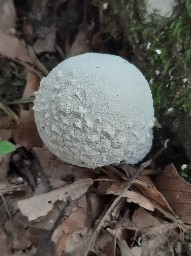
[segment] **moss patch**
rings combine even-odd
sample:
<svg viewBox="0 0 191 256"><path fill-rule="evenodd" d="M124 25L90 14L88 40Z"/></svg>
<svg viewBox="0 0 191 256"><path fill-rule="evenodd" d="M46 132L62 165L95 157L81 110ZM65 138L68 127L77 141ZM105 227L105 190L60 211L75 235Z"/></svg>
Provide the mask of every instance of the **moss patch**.
<svg viewBox="0 0 191 256"><path fill-rule="evenodd" d="M152 21L148 22L140 22L140 18L137 14L137 8L135 1L130 0L126 1L127 13L129 19L131 38L139 51L137 57L135 51L135 60L143 72L150 83L153 94L154 102L156 111L173 107L190 113L191 109L191 75L190 73L191 57L191 0L186 1L177 8L178 12L173 18L165 19L165 23L161 20L156 22L154 18L150 17Z"/></svg>

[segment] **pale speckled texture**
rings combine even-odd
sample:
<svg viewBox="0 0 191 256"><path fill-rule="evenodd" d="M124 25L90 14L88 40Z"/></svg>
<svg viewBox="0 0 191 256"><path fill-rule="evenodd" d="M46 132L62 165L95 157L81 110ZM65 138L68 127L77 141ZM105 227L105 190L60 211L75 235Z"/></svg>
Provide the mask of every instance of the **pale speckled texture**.
<svg viewBox="0 0 191 256"><path fill-rule="evenodd" d="M79 166L93 168L121 162L123 160L131 164L136 163L144 158L151 148L152 140L152 128L154 124L154 116L153 103L150 89L147 82L139 70L134 66L125 60L117 56L104 54L88 53L73 57L62 62L51 71L47 77L42 79L40 87L36 95L34 106L35 119L40 136L50 151L63 160L69 163Z"/></svg>
<svg viewBox="0 0 191 256"><path fill-rule="evenodd" d="M147 18L149 21L149 16L153 14L157 14L165 18L168 18L172 16L174 11L175 6L179 5L177 0L145 0L146 6L146 10L148 18Z"/></svg>

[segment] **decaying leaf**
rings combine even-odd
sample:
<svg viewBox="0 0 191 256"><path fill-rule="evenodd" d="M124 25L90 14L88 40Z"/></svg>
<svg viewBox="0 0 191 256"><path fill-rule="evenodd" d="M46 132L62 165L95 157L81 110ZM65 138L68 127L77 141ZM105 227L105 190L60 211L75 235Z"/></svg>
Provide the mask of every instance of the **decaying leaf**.
<svg viewBox="0 0 191 256"><path fill-rule="evenodd" d="M87 33L88 29L90 30L87 23L85 19L83 19L83 20L79 27L79 31L77 35L75 40L69 49L67 53L68 58L69 57L76 56L76 55L84 53L89 51L88 38Z"/></svg>
<svg viewBox="0 0 191 256"><path fill-rule="evenodd" d="M24 190L26 187L26 185L24 184L17 185L9 183L7 179L3 179L5 180L1 180L0 183L0 196L7 194L14 193L12 192Z"/></svg>
<svg viewBox="0 0 191 256"><path fill-rule="evenodd" d="M142 249L143 248L136 246L131 249L133 256L142 256Z"/></svg>
<svg viewBox="0 0 191 256"><path fill-rule="evenodd" d="M61 253L69 253L69 255L78 255L78 252L81 252L80 248L84 247L88 237L88 229L91 233L91 227L90 222L95 222L100 215L101 209L101 203L99 197L95 194L91 192L90 199L91 203L91 207L90 207L85 194L76 202L74 207L68 218L64 219L62 223L55 231L52 237L52 240L55 244L58 252L58 256L63 254Z"/></svg>
<svg viewBox="0 0 191 256"><path fill-rule="evenodd" d="M172 210L164 196L159 192L155 186L148 177L144 177L144 180L141 180L140 178L136 180L135 181L132 187L134 189L142 194L147 198L154 201L154 202L160 206L166 211L174 215L174 214L173 210Z"/></svg>
<svg viewBox="0 0 191 256"><path fill-rule="evenodd" d="M174 248L175 244L178 240L181 241L181 236L175 229L173 230L169 230L164 233L161 235L156 235L148 237L143 237L142 242L141 240L142 254L140 255L145 256L156 256L162 255L166 256L175 255L174 252Z"/></svg>
<svg viewBox="0 0 191 256"><path fill-rule="evenodd" d="M152 236L163 235L169 231L170 230L175 230L177 226L176 223L170 223L166 222L159 218L152 215L147 211L144 209L140 207L133 213L131 225L137 230L141 231L142 234L146 236Z"/></svg>
<svg viewBox="0 0 191 256"><path fill-rule="evenodd" d="M13 250L24 250L30 247L31 245L31 243L26 235L24 237L23 234L25 230L25 227L28 227L23 223L18 221L17 218L12 219L14 220L10 220L6 222L5 226L5 230L7 234L9 234L10 239L13 241Z"/></svg>
<svg viewBox="0 0 191 256"><path fill-rule="evenodd" d="M144 209L140 207L134 212L134 213L132 217L132 224L133 222L138 229L139 227L139 230L144 230L148 228L155 227L159 227L163 222L159 219L153 216L147 211Z"/></svg>
<svg viewBox="0 0 191 256"><path fill-rule="evenodd" d="M1 256L6 256L11 255L11 244L12 246L11 242L12 242L10 238L4 231L2 227L0 229L0 244L1 252Z"/></svg>
<svg viewBox="0 0 191 256"><path fill-rule="evenodd" d="M179 176L176 169L173 164L171 164L165 168L164 173L156 177L154 182L157 188L164 196L174 211L182 221L188 224L191 224L191 184L190 184L183 179L183 178Z"/></svg>
<svg viewBox="0 0 191 256"><path fill-rule="evenodd" d="M49 27L41 27L39 32L38 30L39 37L35 43L34 46L34 50L36 54L38 54L44 52L54 52L55 50L56 31L56 29L55 25L53 25Z"/></svg>
<svg viewBox="0 0 191 256"><path fill-rule="evenodd" d="M138 193L137 193L133 191L127 191L124 195L124 197L127 197L127 202L132 202L136 204L138 204L142 207L148 210L153 211L155 210L154 206L151 201Z"/></svg>
<svg viewBox="0 0 191 256"><path fill-rule="evenodd" d="M23 98L28 98L33 95L33 93L37 90L39 85L39 81L37 77L34 73L28 72L27 71L26 79L26 83L25 88L23 94Z"/></svg>
<svg viewBox="0 0 191 256"><path fill-rule="evenodd" d="M2 103L0 103L0 129L9 129L9 130L17 127L17 126L19 122L19 117L14 113L9 106L6 106Z"/></svg>
<svg viewBox="0 0 191 256"><path fill-rule="evenodd" d="M42 141L37 130L34 118L34 114L32 109L31 106L28 110L22 109L21 108L20 115L20 122L17 129L13 131L13 137L16 144L22 145L28 149L32 148L34 146L42 146ZM36 75L29 72L27 74L26 80L26 84L25 89L23 94L23 98L27 98L31 96L37 90L38 86L38 79Z"/></svg>
<svg viewBox="0 0 191 256"><path fill-rule="evenodd" d="M26 110L22 109L20 113L21 119L21 120L17 129L13 131L13 137L16 144L21 145L27 148L28 149L32 148L34 146L42 146L42 141L38 133L34 119L34 114L32 109Z"/></svg>
<svg viewBox="0 0 191 256"><path fill-rule="evenodd" d="M15 27L16 17L16 13L14 5L13 0L1 0L0 9L0 31L1 31L6 34L10 33Z"/></svg>
<svg viewBox="0 0 191 256"><path fill-rule="evenodd" d="M120 249L121 255L122 256L134 256L131 251L131 250L127 244L125 240L119 239L118 240L118 245Z"/></svg>
<svg viewBox="0 0 191 256"><path fill-rule="evenodd" d="M33 149L38 158L47 177L50 177L56 179L60 179L64 181L73 180L75 180L87 178L92 178L94 173L89 170L68 164L64 162L52 154L48 149L39 147L34 147Z"/></svg>
<svg viewBox="0 0 191 256"><path fill-rule="evenodd" d="M12 130L10 129L11 130L5 129L0 129L0 140L9 140L12 136Z"/></svg>
<svg viewBox="0 0 191 256"><path fill-rule="evenodd" d="M169 241L173 236L173 242L176 236L180 241L182 236L180 231L177 231L176 223L169 223L161 219L154 216L149 212L141 207L139 207L133 214L132 219L128 216L119 221L117 227L117 232L112 232L116 235L121 252L124 256L126 252L130 253L126 255L138 256L163 255L172 255L168 253L169 248L173 248L174 245ZM127 248L127 244L131 244L130 248ZM136 236L136 242L132 243ZM160 254L161 250L164 253ZM167 246L166 251L165 248L166 244ZM133 230L135 232L129 232ZM123 241L123 243L119 242Z"/></svg>
<svg viewBox="0 0 191 256"><path fill-rule="evenodd" d="M1 181L6 178L8 173L10 160L10 155L6 155L2 157L0 157L0 181Z"/></svg>
<svg viewBox="0 0 191 256"><path fill-rule="evenodd" d="M167 216L171 215L174 216L174 214L164 197L155 187L152 183L151 181L147 182L139 179L136 179L133 184L132 186L132 190L131 191L127 191L123 196L123 197L127 197L127 201L129 202L133 202L148 210L153 211L155 210L153 209L157 209ZM106 194L110 194L119 195L123 190L126 186L127 182L115 183L117 182L113 183L107 188L106 193Z"/></svg>
<svg viewBox="0 0 191 256"><path fill-rule="evenodd" d="M64 186L64 187L53 190L45 194L42 194L34 196L28 199L22 200L18 202L18 206L23 215L27 216L29 220L33 220L41 216L43 216L47 214L52 208L55 202L59 200L64 201L69 197L73 200L74 200L81 197L87 190L89 186L93 184L93 180L91 179L82 179L77 181L72 184Z"/></svg>
<svg viewBox="0 0 191 256"><path fill-rule="evenodd" d="M25 43L14 37L7 35L2 32L0 32L0 39L1 37L0 44L0 54L1 54L11 59L17 59L21 61L21 62L25 62L32 63L32 61L28 53Z"/></svg>
<svg viewBox="0 0 191 256"><path fill-rule="evenodd" d="M87 212L83 209L82 208L78 208L77 210L72 212L70 216L65 220L59 229L61 228L63 233L61 238L57 247L59 255L62 255L62 253L70 253L70 255L76 255L75 252L79 250L85 243L87 238L86 237L88 230L87 226L86 225Z"/></svg>

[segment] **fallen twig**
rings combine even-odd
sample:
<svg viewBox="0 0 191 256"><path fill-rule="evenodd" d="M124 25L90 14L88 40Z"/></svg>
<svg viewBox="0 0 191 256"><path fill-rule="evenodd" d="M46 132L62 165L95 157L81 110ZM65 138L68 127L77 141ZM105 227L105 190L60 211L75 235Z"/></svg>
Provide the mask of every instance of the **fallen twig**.
<svg viewBox="0 0 191 256"><path fill-rule="evenodd" d="M30 56L34 63L40 71L41 71L43 75L47 75L48 74L48 70L46 68L40 61L36 55L32 47L28 46L28 51Z"/></svg>

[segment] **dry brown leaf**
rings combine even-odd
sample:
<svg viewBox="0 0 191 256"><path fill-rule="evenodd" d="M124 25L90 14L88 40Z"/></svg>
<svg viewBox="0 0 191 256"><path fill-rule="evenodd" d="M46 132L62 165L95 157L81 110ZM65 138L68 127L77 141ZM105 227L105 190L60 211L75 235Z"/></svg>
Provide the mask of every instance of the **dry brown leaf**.
<svg viewBox="0 0 191 256"><path fill-rule="evenodd" d="M23 184L18 185L9 183L7 179L3 179L5 180L0 181L0 196L7 194L10 194L16 191L21 191L25 189L27 187L25 186L27 185Z"/></svg>
<svg viewBox="0 0 191 256"><path fill-rule="evenodd" d="M21 145L28 149L32 148L34 146L42 146L43 144L43 143L38 133L34 119L34 113L32 109L28 110L26 110L22 109L20 113L21 119L20 123L17 129L13 131L13 137L16 144Z"/></svg>
<svg viewBox="0 0 191 256"><path fill-rule="evenodd" d="M0 31L1 31L6 34L9 34L10 32L14 32L16 17L16 13L14 5L13 0L1 0L0 9Z"/></svg>
<svg viewBox="0 0 191 256"><path fill-rule="evenodd" d="M92 214L92 216L91 217L93 222L97 220L98 216L99 217L101 213L101 209L102 205L99 197L94 193L93 192L90 196L89 200L91 200ZM87 208L91 206L87 205L87 198L84 196L78 200L77 205L78 208L86 209L86 211L89 211L89 208Z"/></svg>
<svg viewBox="0 0 191 256"><path fill-rule="evenodd" d="M131 249L130 249L125 240L118 239L118 245L120 249L121 255L122 256L133 256Z"/></svg>
<svg viewBox="0 0 191 256"><path fill-rule="evenodd" d="M111 180L104 180L99 182L99 185L98 189L102 192L100 193L106 194L104 193L108 194L111 194L118 195L123 191L127 184L127 182L118 182Z"/></svg>
<svg viewBox="0 0 191 256"><path fill-rule="evenodd" d="M12 250L11 245L13 244L11 244L12 242L10 238L10 237L7 236L7 235L2 228L1 226L0 231L0 244L1 252L1 256L7 256L11 255L11 248Z"/></svg>
<svg viewBox="0 0 191 256"><path fill-rule="evenodd" d="M36 249L37 248L33 247L29 249L24 250L26 251L24 252L21 250L19 250L10 255L13 256L30 256L35 254L36 250ZM48 256L47 254L46 256Z"/></svg>
<svg viewBox="0 0 191 256"><path fill-rule="evenodd" d="M132 202L139 205L144 208L150 211L154 211L155 208L152 202L148 199L138 193L137 193L133 191L128 191L122 196L127 197L127 202L131 203Z"/></svg>
<svg viewBox="0 0 191 256"><path fill-rule="evenodd" d="M51 52L55 51L55 47L56 33L56 29L55 25L53 25L49 27L42 27L38 33L40 35L36 42L35 41L34 47L33 47L36 54L42 53L45 52Z"/></svg>
<svg viewBox="0 0 191 256"><path fill-rule="evenodd" d="M148 212L144 209L140 207L134 212L134 213L132 217L132 221L140 231L141 230L151 227L159 227L162 222L153 216Z"/></svg>
<svg viewBox="0 0 191 256"><path fill-rule="evenodd" d="M134 213L132 217L132 221L127 215L127 218L123 218L118 224L116 233L118 239L124 240L130 239L129 242L133 239L132 235L128 235L124 231L128 230L136 231L136 239L140 247L131 248L131 252L133 256L145 256L156 255L154 254L161 255L170 255L163 253L164 254L156 254L161 251L165 252L165 244L167 245L171 239L171 235L174 236L173 241L177 235L177 240L180 239L181 235L179 231L177 231L177 227L176 223L168 223L158 219L142 208L140 206ZM168 251L169 247L167 250Z"/></svg>
<svg viewBox="0 0 191 256"><path fill-rule="evenodd" d="M9 168L10 160L10 154L8 154L2 157L0 157L0 181L1 181L6 178L10 167Z"/></svg>
<svg viewBox="0 0 191 256"><path fill-rule="evenodd" d="M37 228L29 223L29 222L26 217L24 217L18 210L13 216L12 214L12 219L7 221L4 226L4 228L9 237L9 241L11 244L11 249L16 252L18 253L12 254L7 254L6 256L11 256L15 255L20 256L25 256L34 255L35 251L34 249L38 246L44 237L46 235L47 231L46 229ZM24 251L25 253L22 252Z"/></svg>
<svg viewBox="0 0 191 256"><path fill-rule="evenodd" d="M0 140L9 140L12 136L12 130L2 129L0 129Z"/></svg>
<svg viewBox="0 0 191 256"><path fill-rule="evenodd" d="M87 234L88 229L86 225L87 211L81 208L76 209L78 210L72 212L70 216L66 219L60 227L59 229L63 230L60 238L61 238L59 242L57 247L58 253L59 256L63 253L70 253L70 255L76 255L75 252L79 250L84 244L86 241L87 237L85 237ZM55 241L54 236L53 237L53 241Z"/></svg>
<svg viewBox="0 0 191 256"><path fill-rule="evenodd" d="M9 106L6 106L1 103L0 104L0 129L6 129L10 130L11 129L16 128L19 122L19 117L13 112Z"/></svg>
<svg viewBox="0 0 191 256"><path fill-rule="evenodd" d="M67 57L70 57L78 55L89 51L90 50L89 47L87 34L88 26L87 22L84 20L83 20L79 27L79 31L77 35L75 40L69 49L67 53Z"/></svg>
<svg viewBox="0 0 191 256"><path fill-rule="evenodd" d="M0 54L1 54L11 59L16 59L22 62L25 62L32 63L31 57L29 56L25 43L22 41L21 41L15 37L10 36L5 34L2 32L0 32L0 39L1 37L0 44Z"/></svg>
<svg viewBox="0 0 191 256"><path fill-rule="evenodd" d="M76 207L75 205L73 208L74 209L68 218L64 220L62 224L57 228L53 235L52 239L56 245L58 249L58 250L60 256L63 252L71 253L69 254L78 256L77 252L81 252L82 251L78 248L82 248L87 240L87 236L86 235L88 230L90 218L89 213L90 212L89 205L87 202L87 198L84 194L77 202L75 202ZM91 221L93 221L97 220L98 216L100 216L101 207L101 203L99 198L96 194L92 193L90 196L92 208L92 216Z"/></svg>
<svg viewBox="0 0 191 256"><path fill-rule="evenodd" d="M164 197L155 187L152 183L152 182L148 180L147 182L139 179L136 179L132 186L132 190L134 191L127 191L127 193L122 196L130 198L126 201L131 202L133 202L137 204L138 204L144 208L152 211L156 208L164 214L165 212L165 215L170 215L167 213L174 215L174 214ZM106 190L106 194L110 194L119 195L123 190L126 186L127 182L116 183L116 182L110 185ZM146 179L145 176L144 179Z"/></svg>
<svg viewBox="0 0 191 256"><path fill-rule="evenodd" d="M100 255L105 256L109 255L110 256L115 256L116 254L116 239L113 234L111 235L110 233L106 232L101 232L99 235L97 240L96 240L94 245L91 251L96 255Z"/></svg>
<svg viewBox="0 0 191 256"><path fill-rule="evenodd" d="M41 216L43 216L47 214L53 207L54 203L59 200L64 201L69 197L73 200L74 200L81 197L87 190L89 186L93 184L93 180L91 179L82 179L77 181L72 184L64 186L64 187L53 190L45 194L42 194L34 196L28 199L22 200L18 202L18 207L22 213L23 215L27 216L29 220L33 220Z"/></svg>
<svg viewBox="0 0 191 256"><path fill-rule="evenodd" d="M129 190L124 193L123 192L123 197L127 197L127 202L132 202L136 204L138 204L142 207L148 210L153 211L154 211L155 208L153 204L150 200L138 193L133 191L132 191ZM126 183L117 184L115 183L110 186L112 187L110 187L106 190L106 194L109 194L120 195L123 190L122 187L125 187L127 183L125 182Z"/></svg>
<svg viewBox="0 0 191 256"><path fill-rule="evenodd" d="M176 229L172 230L169 230L161 235L153 235L155 236L145 237L143 236L141 245L142 247L142 256L160 256L160 255L164 256L168 256L175 255L174 252L174 247L176 242L177 244L177 241L181 241L180 237L182 237L178 233ZM183 254L178 254L181 255Z"/></svg>
<svg viewBox="0 0 191 256"><path fill-rule="evenodd" d="M63 181L64 180L59 179L49 178L48 181L49 179L49 183L51 187L55 189L56 188L62 187L66 185L68 183Z"/></svg>
<svg viewBox="0 0 191 256"><path fill-rule="evenodd" d="M32 148L34 146L42 146L43 144L36 127L36 124L34 118L34 114L32 108L30 106L29 110L21 109L20 114L20 122L17 129L13 131L13 137L16 144L21 145L27 148L28 149ZM33 95L33 93L37 90L39 83L37 76L35 74L28 72L27 75L26 80L26 84L25 89L23 94L23 98L27 98Z"/></svg>
<svg viewBox="0 0 191 256"><path fill-rule="evenodd" d="M33 95L33 94L38 88L39 84L39 80L35 74L30 72L27 72L26 79L26 83L22 98L28 98Z"/></svg>
<svg viewBox="0 0 191 256"><path fill-rule="evenodd" d="M142 249L143 248L136 246L131 249L133 256L142 256Z"/></svg>
<svg viewBox="0 0 191 256"><path fill-rule="evenodd" d="M135 180L135 181L132 186L132 189L134 189L139 192L147 198L150 199L160 206L166 211L173 215L175 215L174 214L173 210L172 210L164 196L159 192L151 181L148 177L144 177L143 176L144 180L139 179Z"/></svg>
<svg viewBox="0 0 191 256"><path fill-rule="evenodd" d="M142 208L139 207L134 213L132 217L132 223L130 224L134 224L134 227L142 232L142 234L146 235L147 236L152 236L163 235L169 231L170 230L176 229L176 223L167 223L153 216L148 212Z"/></svg>
<svg viewBox="0 0 191 256"><path fill-rule="evenodd" d="M39 160L42 166L43 170L47 177L55 179L61 179L65 181L66 179L66 181L71 178L76 180L93 177L93 172L91 172L91 170L74 166L70 164L68 164L59 159L51 153L48 149L39 147L40 148L37 147L33 148L33 149Z"/></svg>
<svg viewBox="0 0 191 256"><path fill-rule="evenodd" d="M176 169L173 164L171 164L165 168L164 173L159 176L156 176L154 182L157 188L164 196L174 211L182 221L188 224L191 224L191 184L187 182L181 177L178 174Z"/></svg>
<svg viewBox="0 0 191 256"><path fill-rule="evenodd" d="M13 245L13 250L24 250L30 247L31 246L31 242L29 241L28 237L23 235L23 234L25 231L25 227L26 227L24 223L18 221L17 218L13 218L5 223L5 230L8 235L9 233L9 237L13 242L12 247Z"/></svg>
<svg viewBox="0 0 191 256"><path fill-rule="evenodd" d="M99 31L93 35L91 42L91 47L93 52L104 52L104 41L102 37L102 35L100 31Z"/></svg>

